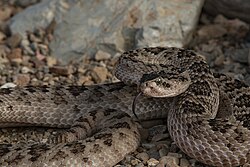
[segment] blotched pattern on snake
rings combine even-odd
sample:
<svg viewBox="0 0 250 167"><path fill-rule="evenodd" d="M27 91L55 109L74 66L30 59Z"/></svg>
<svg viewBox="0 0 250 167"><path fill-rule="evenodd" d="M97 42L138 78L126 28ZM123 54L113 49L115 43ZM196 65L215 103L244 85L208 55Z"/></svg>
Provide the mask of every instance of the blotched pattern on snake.
<svg viewBox="0 0 250 167"><path fill-rule="evenodd" d="M131 106L133 99L136 95L138 90L144 94L136 103L136 115L142 120L166 117L169 133L179 148L189 156L209 165L216 166L237 166L249 163L250 137L249 125L250 113L250 88L242 82L221 74L212 74L207 64L202 56L190 50L167 47L157 47L133 50L122 54L115 68L115 74L122 82L110 84L76 87L78 86L59 87L33 87L0 89L0 127L19 126L45 126L63 128L70 128L47 143L39 144L0 144L0 166L68 166L72 165L79 166L112 166L119 162L127 154L135 150L141 141L138 129L138 123L132 120Z"/></svg>

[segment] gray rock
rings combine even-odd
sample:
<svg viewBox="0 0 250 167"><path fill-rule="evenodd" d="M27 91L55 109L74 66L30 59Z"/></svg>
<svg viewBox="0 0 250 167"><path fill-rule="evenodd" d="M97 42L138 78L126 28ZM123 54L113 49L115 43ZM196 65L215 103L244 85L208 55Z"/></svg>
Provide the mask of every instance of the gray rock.
<svg viewBox="0 0 250 167"><path fill-rule="evenodd" d="M74 5L64 18L64 21L57 25L55 32L55 37L50 46L54 55L64 61L68 62L68 61L82 56L83 54L93 56L96 51L100 49L107 52L112 53L120 52L138 47L153 46L183 46L188 43L191 38L192 31L193 31L197 22L203 1L195 0L188 3L184 2L173 2L169 0L145 1L141 0L133 1L132 0L128 1L114 2L114 0L98 1L93 7L93 2L82 0L82 5Z"/></svg>
<svg viewBox="0 0 250 167"><path fill-rule="evenodd" d="M97 52L95 56L95 60L99 61L102 60L107 60L111 58L111 55L109 53L105 52L104 52L101 50L97 51Z"/></svg>
<svg viewBox="0 0 250 167"><path fill-rule="evenodd" d="M71 8L65 16L64 21L58 24L55 30L54 35L54 40L52 41L50 46L52 51L52 54L66 62L80 57L84 54L93 56L98 49L99 48L104 51L110 53L112 52L123 51L124 49L125 40L122 33L123 29L123 25L129 26L126 19L132 7L138 5L142 0L135 1L131 0L125 1L116 1L112 0L100 1L95 1L81 0L81 3L73 6Z"/></svg>
<svg viewBox="0 0 250 167"><path fill-rule="evenodd" d="M152 1L136 0L119 1L111 0L101 1L95 0L91 1L85 0L76 0L72 1L68 0L55 0L51 1L47 0L43 0L42 2L28 8L14 17L11 22L10 27L12 33L17 32L23 35L28 30L33 31L35 27L47 27L54 18L57 24L54 33L54 37L50 45L52 55L60 59L65 63L71 60L79 58L84 55L93 56L99 50L109 53L113 56L115 53L120 52L138 47L153 46L183 46L187 44L191 38L192 33L198 20L203 2L203 0L183 1L159 0Z"/></svg>
<svg viewBox="0 0 250 167"><path fill-rule="evenodd" d="M52 0L54 1L47 0L43 0L39 3L34 5L27 8L23 11L14 16L10 21L10 25L9 23L10 29L12 34L18 33L22 35L24 38L26 35L26 31L33 31L37 27L42 27L44 28L48 26L54 18L57 22L60 22L63 14L64 14L67 8L66 1L67 0Z"/></svg>
<svg viewBox="0 0 250 167"><path fill-rule="evenodd" d="M138 32L136 38L137 43L137 47L150 46L171 46L182 47L188 44L192 38L192 34L195 29L203 3L203 1L196 0L192 1L172 1L151 1L151 3L144 6L142 5L140 9L143 11L143 18L142 23L143 27ZM148 9L144 11L143 9Z"/></svg>

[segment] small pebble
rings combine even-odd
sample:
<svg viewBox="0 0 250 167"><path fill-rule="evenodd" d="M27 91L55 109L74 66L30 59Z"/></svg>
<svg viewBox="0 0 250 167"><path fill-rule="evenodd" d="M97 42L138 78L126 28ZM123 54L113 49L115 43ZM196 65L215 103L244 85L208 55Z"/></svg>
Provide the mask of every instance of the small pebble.
<svg viewBox="0 0 250 167"><path fill-rule="evenodd" d="M221 25L211 24L213 25L208 25L204 26L198 30L197 34L202 38L207 38L211 39L213 38L217 38L221 37L227 33L227 30L223 27Z"/></svg>
<svg viewBox="0 0 250 167"><path fill-rule="evenodd" d="M0 87L0 89L5 88L12 88L18 86L16 84L9 82L10 83L6 83Z"/></svg>
<svg viewBox="0 0 250 167"><path fill-rule="evenodd" d="M3 63L8 63L9 61L7 57L7 55L11 52L9 48L5 45L1 45L0 43L0 64Z"/></svg>
<svg viewBox="0 0 250 167"><path fill-rule="evenodd" d="M11 53L7 56L10 61L10 62L21 63L22 61L22 50L20 48L17 48L13 49Z"/></svg>
<svg viewBox="0 0 250 167"><path fill-rule="evenodd" d="M32 42L29 47L31 48L33 52L36 52L38 49L38 44L33 42Z"/></svg>
<svg viewBox="0 0 250 167"><path fill-rule="evenodd" d="M25 74L30 73L34 73L32 72L34 71L29 68L25 66L24 65L21 69L21 73Z"/></svg>
<svg viewBox="0 0 250 167"><path fill-rule="evenodd" d="M48 67L51 67L57 64L57 59L56 58L51 56L47 56L46 58Z"/></svg>
<svg viewBox="0 0 250 167"><path fill-rule="evenodd" d="M0 6L0 20L3 21L4 21L10 18L12 13L12 8L8 6Z"/></svg>
<svg viewBox="0 0 250 167"><path fill-rule="evenodd" d="M93 69L92 73L91 71L91 77L92 75L93 79L96 83L100 83L105 81L107 78L108 72L107 68L103 67L101 67L95 66Z"/></svg>
<svg viewBox="0 0 250 167"><path fill-rule="evenodd" d="M85 85L87 83L92 82L91 79L91 77L89 76L80 76L77 82L78 85Z"/></svg>
<svg viewBox="0 0 250 167"><path fill-rule="evenodd" d="M153 158L151 158L147 161L148 167L155 167L158 163L159 165L159 161Z"/></svg>
<svg viewBox="0 0 250 167"><path fill-rule="evenodd" d="M183 158L181 158L180 161L180 166L183 167L190 167L191 165L187 159Z"/></svg>
<svg viewBox="0 0 250 167"><path fill-rule="evenodd" d="M139 163L136 165L134 166L137 167L145 167L143 163L139 162L141 163Z"/></svg>
<svg viewBox="0 0 250 167"><path fill-rule="evenodd" d="M69 75L73 73L73 69L69 67L65 66L52 66L54 67L50 67L49 70L52 74L53 73L60 75L65 75L63 76L68 75Z"/></svg>
<svg viewBox="0 0 250 167"><path fill-rule="evenodd" d="M0 42L4 40L6 37L6 35L2 32L0 30Z"/></svg>
<svg viewBox="0 0 250 167"><path fill-rule="evenodd" d="M169 156L163 156L165 157L161 157L159 161L160 161L160 163L165 165L167 167L179 167L178 163L179 165L179 159L177 157Z"/></svg>
<svg viewBox="0 0 250 167"><path fill-rule="evenodd" d="M143 153L139 153L136 155L136 159L137 158L141 160L145 163L149 160L149 155L145 152L141 152Z"/></svg>
<svg viewBox="0 0 250 167"><path fill-rule="evenodd" d="M224 62L225 58L223 54L222 54L217 57L216 58L214 62L215 65L218 66L222 66Z"/></svg>
<svg viewBox="0 0 250 167"><path fill-rule="evenodd" d="M18 85L19 86L24 86L28 85L31 79L30 80L30 75L28 74L18 74L18 75L14 77L14 83Z"/></svg>
<svg viewBox="0 0 250 167"><path fill-rule="evenodd" d="M160 158L161 157L166 156L168 154L169 150L170 149L166 146L163 146L159 151Z"/></svg>
<svg viewBox="0 0 250 167"><path fill-rule="evenodd" d="M33 42L34 43L38 43L42 42L42 40L34 35L35 34L30 33L29 36L29 41Z"/></svg>
<svg viewBox="0 0 250 167"><path fill-rule="evenodd" d="M110 59L111 57L112 56L108 53L100 50L98 51L97 52L95 56L95 58L97 61Z"/></svg>
<svg viewBox="0 0 250 167"><path fill-rule="evenodd" d="M150 149L155 147L156 145L153 143L142 143L142 147L147 148L145 149Z"/></svg>
<svg viewBox="0 0 250 167"><path fill-rule="evenodd" d="M15 48L21 43L22 37L20 34L15 34L13 35L9 38L7 39L6 43L9 47L13 49L14 48Z"/></svg>

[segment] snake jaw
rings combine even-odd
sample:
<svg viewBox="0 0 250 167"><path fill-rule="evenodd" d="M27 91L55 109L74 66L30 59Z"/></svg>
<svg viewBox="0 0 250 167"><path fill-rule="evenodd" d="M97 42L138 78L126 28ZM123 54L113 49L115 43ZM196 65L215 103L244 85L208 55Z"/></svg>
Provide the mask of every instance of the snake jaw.
<svg viewBox="0 0 250 167"><path fill-rule="evenodd" d="M171 81L166 82L163 84L157 84L157 82L153 80L152 80L144 83L140 84L140 90L144 95L152 97L164 98L165 97L174 97L179 95L187 90L190 84L190 82L189 81L185 82L181 82Z"/></svg>
<svg viewBox="0 0 250 167"><path fill-rule="evenodd" d="M144 95L152 97L160 97L158 98L165 97L172 97L177 96L186 91L191 83L191 79L187 70L174 73L169 70L164 70L162 71L154 72L146 74L144 74L140 80L140 84L138 85L139 89Z"/></svg>
<svg viewBox="0 0 250 167"><path fill-rule="evenodd" d="M140 89L143 94L147 96L156 97L172 97L178 95L174 92L168 91L166 93L166 90L164 88L157 86L158 85L154 82L146 82L148 83L141 84L141 85Z"/></svg>

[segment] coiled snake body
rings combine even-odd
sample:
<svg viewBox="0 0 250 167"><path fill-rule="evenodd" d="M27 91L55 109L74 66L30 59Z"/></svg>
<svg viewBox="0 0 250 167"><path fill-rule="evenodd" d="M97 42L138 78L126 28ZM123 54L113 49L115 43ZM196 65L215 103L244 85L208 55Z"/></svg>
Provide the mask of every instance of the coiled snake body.
<svg viewBox="0 0 250 167"><path fill-rule="evenodd" d="M190 50L176 48L158 47L154 48L147 48L130 51L122 54L116 66L115 75L123 82L103 85L97 85L85 87L33 87L0 89L0 127L19 126L44 126L64 128L71 128L59 134L56 139L51 139L49 143L39 144L0 144L0 166L101 166L108 167L116 164L127 154L133 151L138 147L140 140L137 123L132 120L131 106L134 97L137 93L137 89L145 95L136 102L136 114L140 120L167 117L167 122L169 133L179 148L189 156L209 165L216 166L231 166L248 165L250 158L250 126L249 122L250 106L250 88L244 83L221 74L212 74L207 64L201 56ZM58 140L63 143L54 142Z"/></svg>

